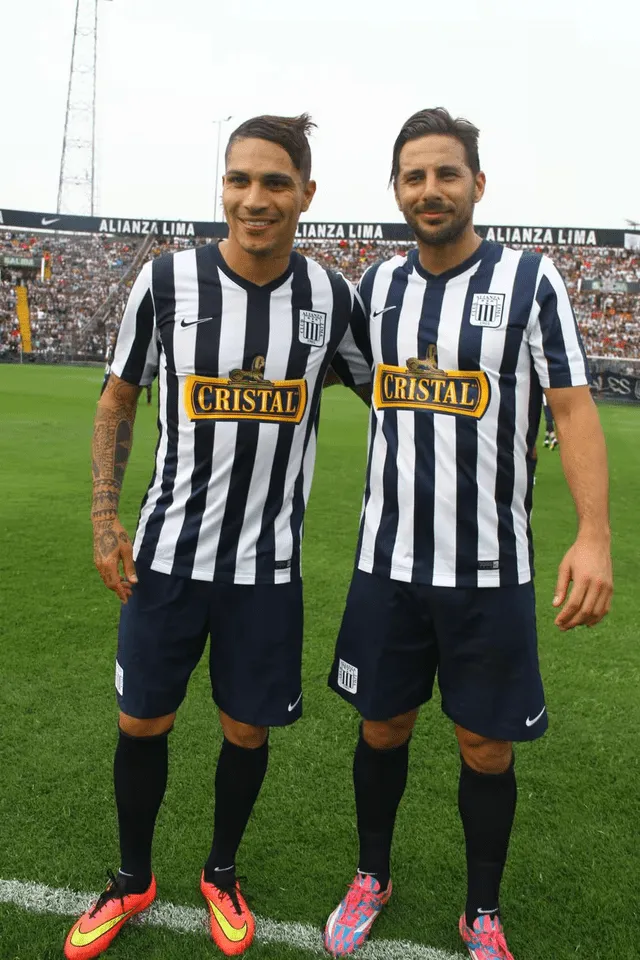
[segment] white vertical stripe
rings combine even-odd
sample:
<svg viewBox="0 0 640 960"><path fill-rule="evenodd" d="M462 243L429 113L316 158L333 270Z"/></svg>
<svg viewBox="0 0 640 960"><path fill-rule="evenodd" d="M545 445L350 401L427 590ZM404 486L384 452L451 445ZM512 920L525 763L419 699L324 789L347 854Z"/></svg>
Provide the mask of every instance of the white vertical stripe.
<svg viewBox="0 0 640 960"><path fill-rule="evenodd" d="M215 425L211 475L209 479L205 506L194 560L193 575L198 578L213 579L215 564L235 453L238 423L218 420ZM224 274L220 273L222 308L219 351L221 366L219 372L221 376L228 375L230 369L243 366L247 307L247 293ZM229 370L224 370L223 364L228 364Z"/></svg>
<svg viewBox="0 0 640 960"><path fill-rule="evenodd" d="M514 456L514 487L511 507L517 559L518 583L525 583L531 579L526 509L524 503L528 485L527 462L527 434L529 426L529 406L531 367L531 358L526 340L523 338L519 352L516 371Z"/></svg>
<svg viewBox="0 0 640 960"><path fill-rule="evenodd" d="M161 435L156 455L155 472L154 480L148 491L146 502L142 508L134 542L134 557L137 557L144 535L147 523L156 506L161 493L163 472L166 459L168 442L167 429L167 382L166 359L164 351L160 355L160 364L158 374L158 415L160 423Z"/></svg>
<svg viewBox="0 0 640 960"><path fill-rule="evenodd" d="M498 424L500 405L500 370L503 360L507 326L513 297L514 281L522 253L505 249L502 259L495 266L489 293L503 293L505 297L500 328L486 328L482 330L482 341L480 357L480 367L488 376L490 387L490 402L484 415L478 424L477 505L478 543L477 561L493 561L499 559L498 516L496 497ZM478 586L500 585L500 570L478 571Z"/></svg>
<svg viewBox="0 0 640 960"><path fill-rule="evenodd" d="M304 457L302 465L303 479L303 494L305 506L305 511L307 505L312 483L316 453L317 438L315 429L312 429L309 441ZM281 570L277 569L274 577L275 583L288 582L290 579L290 569ZM276 560L279 556L276 552Z"/></svg>
<svg viewBox="0 0 640 960"><path fill-rule="evenodd" d="M373 444L370 448L370 493L368 501L364 506L364 520L362 542L358 566L366 572L372 572L375 543L383 508L383 475L387 446L383 433L384 411L376 411L372 405L372 416L377 418L377 426ZM373 313L383 309L394 269L402 263L402 258L395 257L390 261L382 264L377 271L374 280L371 298L371 314L369 318L370 338L374 367L382 361L381 334L381 324L385 314L374 318Z"/></svg>
<svg viewBox="0 0 640 960"><path fill-rule="evenodd" d="M391 578L409 581L413 570L415 542L414 504L415 494L415 446L414 431L416 414L412 411L397 411L398 453L396 469L398 508L398 526L391 561ZM420 318L426 286L424 279L416 275L415 282L408 282L398 321L397 340L398 364L403 367L409 357L418 357L418 325L415 318Z"/></svg>
<svg viewBox="0 0 640 960"><path fill-rule="evenodd" d="M179 467L174 481L172 501L166 512L152 563L166 570L173 565L178 538L183 524L186 504L191 494L191 480L194 464L194 434L193 425L189 419L184 404L185 371L193 371L198 325L182 328L177 321L179 317L198 317L198 288L195 249L185 251L174 257L175 322L173 330L173 352L178 384L178 441L177 460Z"/></svg>
<svg viewBox="0 0 640 960"><path fill-rule="evenodd" d="M434 516L433 520L434 552L433 585L455 586L457 549L457 462L456 417L434 413ZM470 270L448 282L446 286L442 304L437 343L438 365L441 369L459 370L459 341L465 302L470 280L478 268L476 263Z"/></svg>
<svg viewBox="0 0 640 960"><path fill-rule="evenodd" d="M261 530L263 514L269 489L269 480L272 470L280 425L276 423L260 423L255 459L246 504L242 528L238 539L237 560L235 575L236 581L245 583L255 578L257 541ZM264 376L268 380L282 380L285 376L292 342L291 291L291 278L273 293L270 298L269 335Z"/></svg>
<svg viewBox="0 0 640 960"><path fill-rule="evenodd" d="M137 277L131 289L119 329L111 369L112 374L120 377L127 364L135 340L137 325L137 312L151 285L151 263L147 262L143 267ZM147 353L147 362L149 359L149 350L154 348L155 341L155 325ZM153 369L157 363L157 352ZM151 375L147 381L151 383ZM148 369L145 365L145 374Z"/></svg>
<svg viewBox="0 0 640 960"><path fill-rule="evenodd" d="M579 336L573 311L567 290L563 279L554 263L548 257L542 257L542 269L556 293L558 318L560 322L565 347L567 362L570 372L572 385L585 385L589 383L583 354L580 348Z"/></svg>

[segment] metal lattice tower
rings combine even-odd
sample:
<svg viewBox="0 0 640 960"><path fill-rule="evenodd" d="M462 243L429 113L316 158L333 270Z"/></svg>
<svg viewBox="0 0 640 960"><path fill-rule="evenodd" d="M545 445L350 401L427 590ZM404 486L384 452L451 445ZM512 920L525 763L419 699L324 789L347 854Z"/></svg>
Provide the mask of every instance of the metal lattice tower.
<svg viewBox="0 0 640 960"><path fill-rule="evenodd" d="M57 212L90 215L94 215L95 184L96 58L97 54L98 0L76 0L75 20L59 180L57 207Z"/></svg>

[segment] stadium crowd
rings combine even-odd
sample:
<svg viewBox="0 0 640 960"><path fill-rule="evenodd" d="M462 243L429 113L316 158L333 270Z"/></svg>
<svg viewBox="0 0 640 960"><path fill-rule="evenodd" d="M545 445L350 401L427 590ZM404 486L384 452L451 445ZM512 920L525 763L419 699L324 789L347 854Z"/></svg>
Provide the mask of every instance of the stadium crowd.
<svg viewBox="0 0 640 960"><path fill-rule="evenodd" d="M72 358L101 360L116 332L127 293L127 286L122 286L107 319L96 324L91 319L131 266L142 238L119 238L104 235L30 234L8 232L0 233L0 255L33 257L39 269L27 273L11 267L3 268L0 283L0 359L18 359L20 351L20 335L16 309L16 283L27 282L34 359L60 362ZM640 295L622 291L623 284L640 282L640 252L614 248L559 247L535 247L552 257L566 280L588 355L640 359ZM380 241L327 240L298 242L296 249L356 281L370 264L396 253L404 253L411 244ZM149 256L194 244L192 240L160 238ZM605 289L583 290L583 281L596 281ZM40 267L44 257L44 280Z"/></svg>

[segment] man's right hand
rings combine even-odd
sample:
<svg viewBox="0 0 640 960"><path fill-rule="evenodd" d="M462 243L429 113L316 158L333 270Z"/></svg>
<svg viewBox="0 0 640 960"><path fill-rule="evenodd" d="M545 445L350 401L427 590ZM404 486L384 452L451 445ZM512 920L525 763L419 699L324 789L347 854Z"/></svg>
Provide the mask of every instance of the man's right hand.
<svg viewBox="0 0 640 960"><path fill-rule="evenodd" d="M127 533L118 519L114 518L94 520L93 525L94 551L94 563L105 585L117 594L122 603L126 604L132 592L132 584L137 583L137 579L133 556L133 547ZM122 563L123 575L120 568Z"/></svg>

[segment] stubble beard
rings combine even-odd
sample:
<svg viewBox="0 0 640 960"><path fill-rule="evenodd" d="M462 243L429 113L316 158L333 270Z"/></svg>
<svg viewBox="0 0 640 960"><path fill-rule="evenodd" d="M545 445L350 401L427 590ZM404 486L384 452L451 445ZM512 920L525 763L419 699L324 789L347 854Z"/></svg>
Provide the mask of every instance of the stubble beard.
<svg viewBox="0 0 640 960"><path fill-rule="evenodd" d="M415 217L405 214L407 222L420 242L427 246L441 247L452 244L459 240L472 222L473 210L464 213L448 225L434 231L428 231L422 228Z"/></svg>

